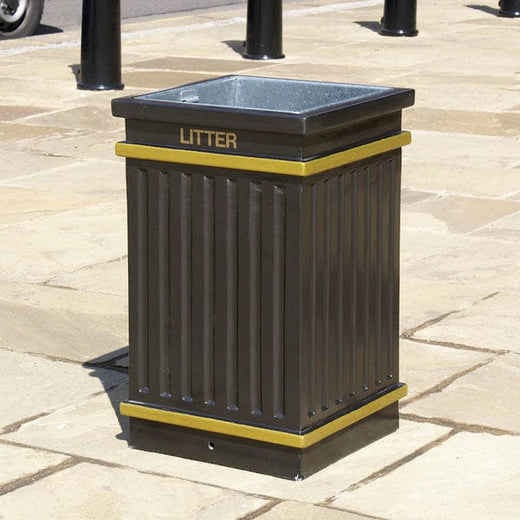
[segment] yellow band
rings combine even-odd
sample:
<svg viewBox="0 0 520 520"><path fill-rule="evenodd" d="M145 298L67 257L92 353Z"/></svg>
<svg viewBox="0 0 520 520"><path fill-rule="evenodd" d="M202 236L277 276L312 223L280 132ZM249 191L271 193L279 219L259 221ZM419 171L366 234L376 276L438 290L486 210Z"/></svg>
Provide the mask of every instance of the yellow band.
<svg viewBox="0 0 520 520"><path fill-rule="evenodd" d="M396 135L350 149L308 161L296 161L226 154L169 148L120 142L116 144L116 155L128 158L165 162L234 169L266 173L291 175L304 177L349 164L405 146L411 142L411 133L406 131Z"/></svg>
<svg viewBox="0 0 520 520"><path fill-rule="evenodd" d="M407 384L402 386L341 417L330 422L306 434L301 435L269 429L264 427L254 426L236 423L224 420L196 416L185 413L174 412L131 403L123 402L120 405L121 414L126 416L184 427L214 433L227 435L296 448L304 449L379 411L407 395Z"/></svg>

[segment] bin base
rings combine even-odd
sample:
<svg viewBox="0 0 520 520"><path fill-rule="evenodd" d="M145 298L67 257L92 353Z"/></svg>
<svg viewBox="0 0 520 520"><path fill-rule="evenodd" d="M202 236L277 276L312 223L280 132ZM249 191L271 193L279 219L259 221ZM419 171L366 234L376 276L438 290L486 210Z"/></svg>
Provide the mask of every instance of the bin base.
<svg viewBox="0 0 520 520"><path fill-rule="evenodd" d="M130 434L129 445L134 448L166 454L266 474L291 480L302 480L344 457L393 432L398 429L398 403L395 402L385 408L307 448L301 449L186 428L140 419L130 418Z"/></svg>

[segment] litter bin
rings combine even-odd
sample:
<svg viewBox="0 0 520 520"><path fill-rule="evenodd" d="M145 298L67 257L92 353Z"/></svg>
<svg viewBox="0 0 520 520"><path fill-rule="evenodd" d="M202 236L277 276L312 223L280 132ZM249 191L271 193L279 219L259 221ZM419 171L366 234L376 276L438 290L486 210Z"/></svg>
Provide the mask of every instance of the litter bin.
<svg viewBox="0 0 520 520"><path fill-rule="evenodd" d="M129 269L130 379L129 400L121 403L121 413L130 417L130 446L299 480L398 428L397 400L406 395L406 386L399 382L398 361L399 234L401 147L410 142L410 133L401 131L401 109L413 104L414 90L370 86L239 76L228 76L159 92L113 100L113 115L126 118L126 140L116 145L117 155L127 157Z"/></svg>

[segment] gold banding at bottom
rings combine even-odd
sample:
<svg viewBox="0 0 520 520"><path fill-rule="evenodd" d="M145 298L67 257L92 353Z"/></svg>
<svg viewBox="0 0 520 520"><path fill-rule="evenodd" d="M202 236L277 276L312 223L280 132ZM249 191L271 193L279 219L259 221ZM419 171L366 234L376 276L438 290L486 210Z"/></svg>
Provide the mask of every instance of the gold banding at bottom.
<svg viewBox="0 0 520 520"><path fill-rule="evenodd" d="M225 420L209 418L154 408L143 405L124 402L120 404L121 415L209 432L302 449L306 448L358 422L392 404L407 395L407 385L403 385L398 388L349 413L342 416L308 433L301 435L269 429L264 427L241 424Z"/></svg>
<svg viewBox="0 0 520 520"><path fill-rule="evenodd" d="M406 131L399 134L353 148L308 161L297 161L246 156L231 154L223 154L136 144L122 142L116 143L116 155L132 159L146 160L243 170L266 173L291 175L305 177L381 154L401 147L411 143L411 133Z"/></svg>

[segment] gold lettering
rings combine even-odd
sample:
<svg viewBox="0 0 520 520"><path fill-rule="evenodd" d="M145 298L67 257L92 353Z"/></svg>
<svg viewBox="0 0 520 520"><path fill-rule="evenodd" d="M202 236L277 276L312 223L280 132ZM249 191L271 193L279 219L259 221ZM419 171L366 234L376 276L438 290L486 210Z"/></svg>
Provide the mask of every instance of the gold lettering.
<svg viewBox="0 0 520 520"><path fill-rule="evenodd" d="M212 141L212 136L216 134L218 134L218 132L212 131L206 131L206 132L208 136L208 145L209 147L213 146Z"/></svg>
<svg viewBox="0 0 520 520"><path fill-rule="evenodd" d="M230 148L237 149L237 135L234 133L229 132L227 133L226 134L226 148Z"/></svg>
<svg viewBox="0 0 520 520"><path fill-rule="evenodd" d="M196 129L192 129L191 132L193 132L195 134L197 139L196 143L199 147L201 144L201 132L202 134L203 130Z"/></svg>
<svg viewBox="0 0 520 520"><path fill-rule="evenodd" d="M181 127L179 133L179 139L181 144L201 146L214 147L219 148L234 149L238 148L237 144L238 138L237 134L230 132L199 129L190 128L188 129Z"/></svg>
<svg viewBox="0 0 520 520"><path fill-rule="evenodd" d="M221 148L227 148L226 143L225 136L226 138L226 133L224 132L216 132L216 135L215 146Z"/></svg>
<svg viewBox="0 0 520 520"><path fill-rule="evenodd" d="M184 129L185 128L180 128L180 143L183 144L192 144L192 141L185 138Z"/></svg>

